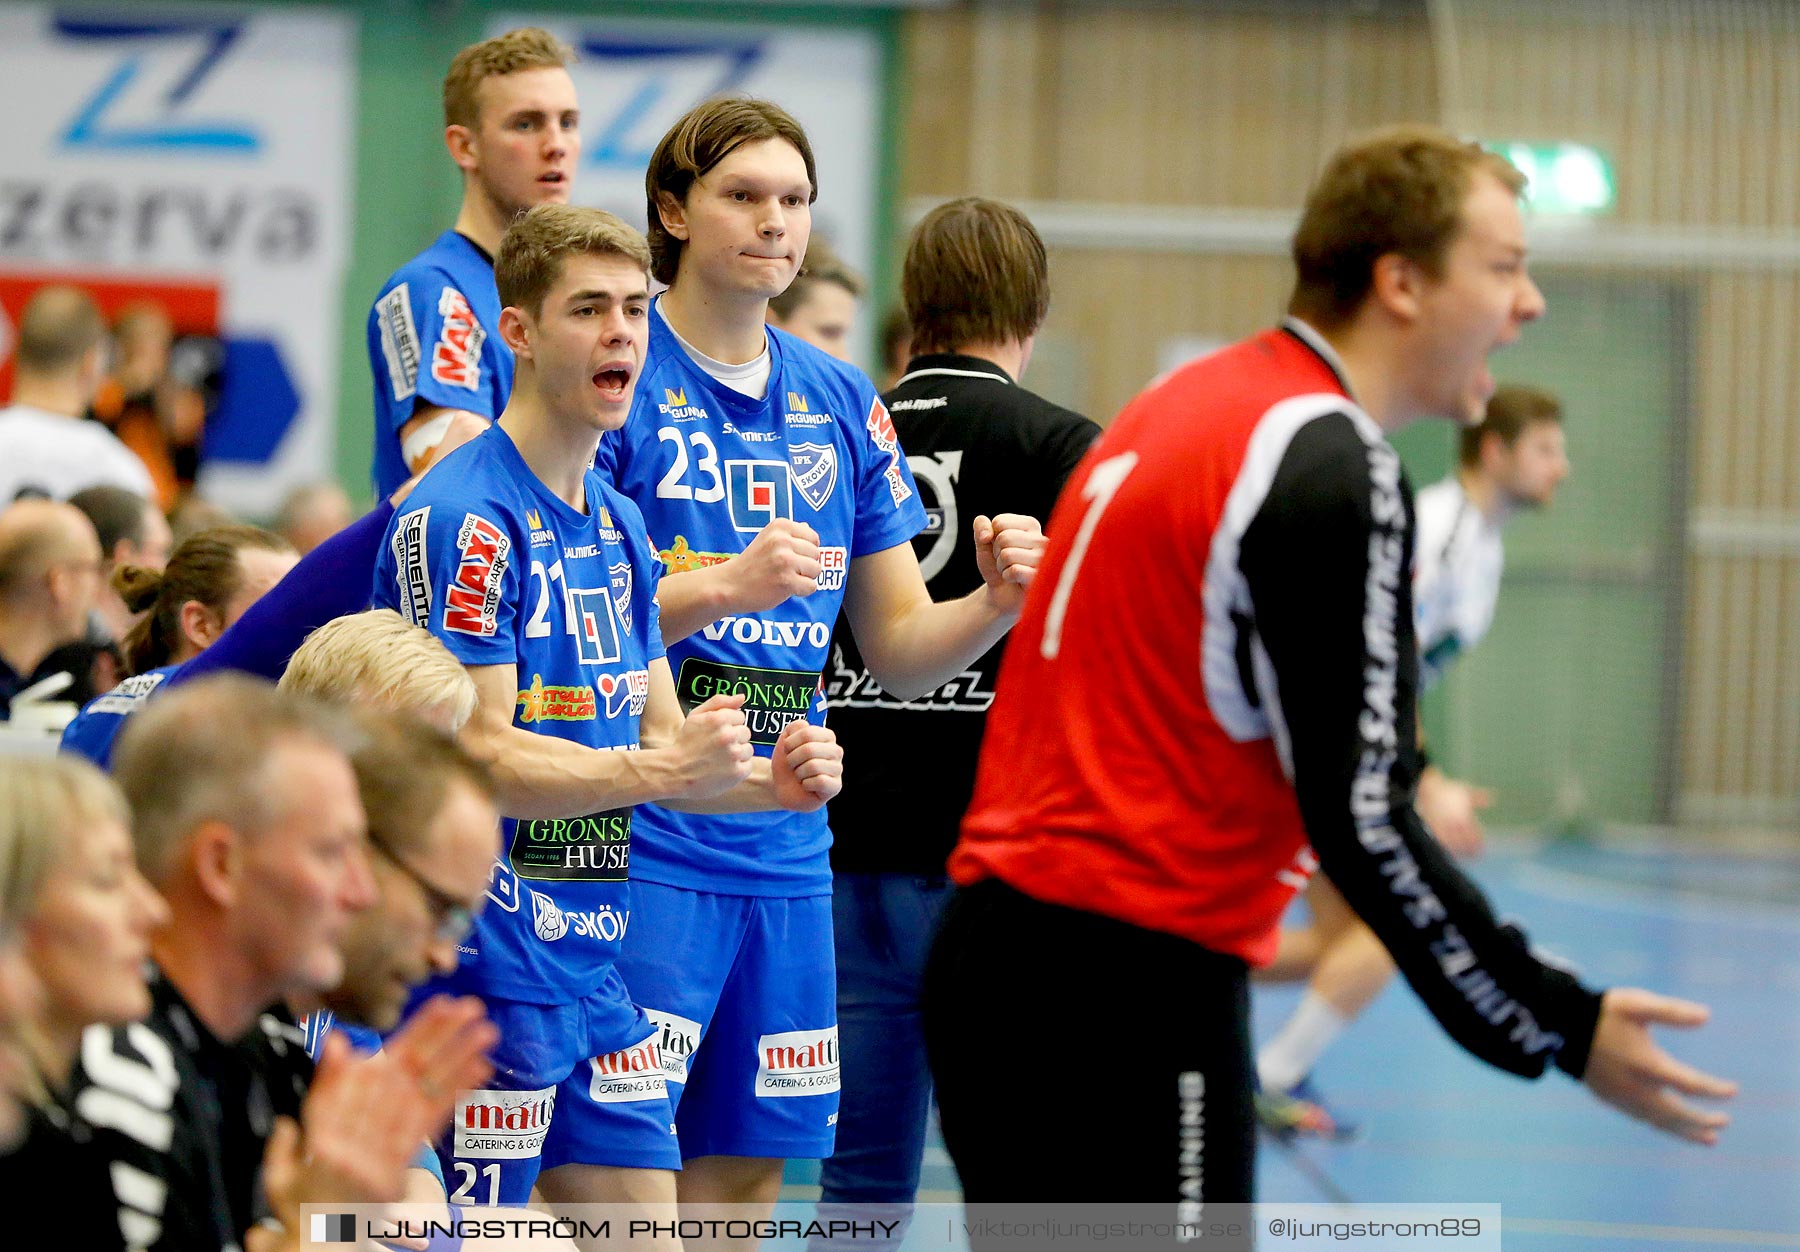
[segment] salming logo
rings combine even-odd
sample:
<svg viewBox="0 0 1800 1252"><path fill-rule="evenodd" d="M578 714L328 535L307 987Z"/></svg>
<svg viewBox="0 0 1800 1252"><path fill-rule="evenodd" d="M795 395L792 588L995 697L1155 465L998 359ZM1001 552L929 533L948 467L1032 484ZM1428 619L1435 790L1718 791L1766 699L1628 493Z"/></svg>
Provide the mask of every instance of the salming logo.
<svg viewBox="0 0 1800 1252"><path fill-rule="evenodd" d="M1205 1076L1197 1071L1183 1071L1178 1078L1180 1129L1178 1165L1180 1198L1177 1208L1177 1222L1184 1225L1200 1222L1203 1213L1205 1146Z"/></svg>
<svg viewBox="0 0 1800 1252"><path fill-rule="evenodd" d="M1415 855L1393 823L1391 775L1400 751L1399 715L1400 611L1405 562L1406 516L1399 458L1390 446L1378 442L1368 448L1372 528L1368 543L1364 617L1363 707L1357 719L1361 748L1349 804L1361 847L1379 862L1379 872L1414 930L1431 932L1430 948L1444 977L1478 1017L1497 1029L1512 1021L1506 1037L1525 1057L1558 1050L1564 1041L1559 1034L1540 1028L1533 1014L1502 988L1455 926L1449 924L1446 906L1423 876Z"/></svg>

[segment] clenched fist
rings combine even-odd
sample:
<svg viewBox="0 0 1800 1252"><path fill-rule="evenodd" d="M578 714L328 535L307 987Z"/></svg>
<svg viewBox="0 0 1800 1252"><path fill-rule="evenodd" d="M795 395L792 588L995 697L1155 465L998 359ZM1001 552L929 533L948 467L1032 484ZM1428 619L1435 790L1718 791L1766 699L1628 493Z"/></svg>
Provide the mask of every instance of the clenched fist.
<svg viewBox="0 0 1800 1252"><path fill-rule="evenodd" d="M788 519L778 519L765 526L742 552L725 563L733 609L740 614L771 610L792 597L809 595L816 587L821 568L819 536L810 526Z"/></svg>
<svg viewBox="0 0 1800 1252"><path fill-rule="evenodd" d="M1015 613L1022 607L1025 591L1035 576L1048 543L1038 520L1024 515L1000 514L991 519L985 515L974 518L973 531L978 567L989 590L1003 609Z"/></svg>

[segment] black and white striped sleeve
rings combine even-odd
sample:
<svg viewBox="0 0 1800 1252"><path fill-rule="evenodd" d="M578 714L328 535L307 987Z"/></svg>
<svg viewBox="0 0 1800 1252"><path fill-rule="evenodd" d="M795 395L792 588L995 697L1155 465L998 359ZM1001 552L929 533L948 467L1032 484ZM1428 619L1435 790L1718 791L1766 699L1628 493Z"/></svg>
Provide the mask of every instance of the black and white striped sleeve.
<svg viewBox="0 0 1800 1252"><path fill-rule="evenodd" d="M1428 833L1411 805L1418 772L1415 710L1417 661L1408 578L1410 505L1397 454L1359 414L1319 415L1295 432L1240 544L1239 563L1253 608L1254 628L1274 677L1302 819L1323 871L1391 953L1403 974L1445 1030L1470 1053L1506 1071L1536 1078L1552 1063L1579 1078L1585 1068L1599 1011L1599 996L1567 972L1535 959L1520 931L1498 921L1485 898Z"/></svg>

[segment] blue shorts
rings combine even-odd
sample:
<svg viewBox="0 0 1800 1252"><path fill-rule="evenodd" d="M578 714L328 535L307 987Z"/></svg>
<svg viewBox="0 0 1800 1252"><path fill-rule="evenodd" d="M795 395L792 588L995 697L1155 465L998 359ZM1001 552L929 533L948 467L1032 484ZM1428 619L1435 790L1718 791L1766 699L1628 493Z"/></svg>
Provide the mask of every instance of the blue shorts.
<svg viewBox="0 0 1800 1252"><path fill-rule="evenodd" d="M715 1155L818 1160L832 1155L840 1087L830 897L778 898L712 894L634 879L632 924L616 967L659 1031L658 1040L678 1117L681 1158Z"/></svg>
<svg viewBox="0 0 1800 1252"><path fill-rule="evenodd" d="M437 1146L450 1200L460 1205L524 1205L540 1172L566 1163L679 1170L680 1158L656 1028L639 1008L621 1030L617 1001L625 992L615 970L600 991L577 1002L554 1006L481 997L501 1036L491 1056L496 1070L486 1089L460 1093L450 1129Z"/></svg>

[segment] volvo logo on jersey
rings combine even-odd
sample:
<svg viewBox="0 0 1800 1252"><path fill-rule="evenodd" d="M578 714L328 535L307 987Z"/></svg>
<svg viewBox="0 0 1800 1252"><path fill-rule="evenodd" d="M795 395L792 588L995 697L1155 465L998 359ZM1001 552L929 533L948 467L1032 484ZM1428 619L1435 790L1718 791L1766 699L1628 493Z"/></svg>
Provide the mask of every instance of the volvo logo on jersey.
<svg viewBox="0 0 1800 1252"><path fill-rule="evenodd" d="M620 882L628 880L631 808L622 808L573 818L521 819L515 824L508 857L515 874L524 879L543 881Z"/></svg>
<svg viewBox="0 0 1800 1252"><path fill-rule="evenodd" d="M753 744L773 745L789 722L805 719L818 686L817 676L811 672L780 670L718 663L690 656L683 661L677 680L677 693L685 714L714 696L738 694L745 696L744 713Z"/></svg>

